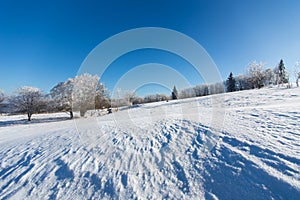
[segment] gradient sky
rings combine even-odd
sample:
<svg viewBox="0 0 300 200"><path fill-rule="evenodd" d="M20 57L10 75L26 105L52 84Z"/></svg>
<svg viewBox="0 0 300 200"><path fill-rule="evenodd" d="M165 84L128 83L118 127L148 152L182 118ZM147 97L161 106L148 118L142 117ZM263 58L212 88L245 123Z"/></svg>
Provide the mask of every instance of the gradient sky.
<svg viewBox="0 0 300 200"><path fill-rule="evenodd" d="M162 27L172 29L183 33L194 39L205 48L218 67L223 79L232 71L235 75L245 73L245 67L253 60L265 62L267 67L274 67L282 57L287 68L291 70L296 61L300 61L300 0L243 0L229 1L204 0L189 1L139 0L72 1L54 0L48 1L30 0L24 1L0 0L0 88L9 94L18 87L26 85L39 87L46 93L58 83L76 75L82 62L91 50L104 40L118 33L129 29L143 27ZM166 64L175 68L181 66L181 71L191 80L191 84L199 84L203 81L194 76L182 60L173 55L161 51L145 50L130 53L117 60L115 66L110 68L103 80L106 86L111 90L120 76L128 70L138 64L153 62ZM127 66L121 69L120 65Z"/></svg>

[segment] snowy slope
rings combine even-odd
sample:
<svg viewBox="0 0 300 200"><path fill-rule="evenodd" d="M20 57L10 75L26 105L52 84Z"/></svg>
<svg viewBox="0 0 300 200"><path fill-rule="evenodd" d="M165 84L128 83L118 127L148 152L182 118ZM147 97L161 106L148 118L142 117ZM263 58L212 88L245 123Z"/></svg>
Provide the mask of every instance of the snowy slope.
<svg viewBox="0 0 300 200"><path fill-rule="evenodd" d="M238 92L222 95L148 104L120 111L113 114L96 117L98 112L89 112L86 118L67 120L64 113L48 115L33 115L33 123L28 123L19 116L0 116L0 199L169 199L300 199L300 88L288 89L272 88Z"/></svg>

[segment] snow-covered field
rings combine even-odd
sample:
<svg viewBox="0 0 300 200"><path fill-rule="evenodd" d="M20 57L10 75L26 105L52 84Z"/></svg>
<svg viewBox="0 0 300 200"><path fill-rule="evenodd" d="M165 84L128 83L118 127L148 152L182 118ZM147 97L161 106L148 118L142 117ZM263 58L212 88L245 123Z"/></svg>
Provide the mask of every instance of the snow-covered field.
<svg viewBox="0 0 300 200"><path fill-rule="evenodd" d="M94 112L89 112L87 117L68 121L66 113L34 115L31 123L26 122L25 116L0 116L0 199L169 199L300 199L300 89L272 88L238 92L222 95L148 104L120 111L109 115L99 116Z"/></svg>

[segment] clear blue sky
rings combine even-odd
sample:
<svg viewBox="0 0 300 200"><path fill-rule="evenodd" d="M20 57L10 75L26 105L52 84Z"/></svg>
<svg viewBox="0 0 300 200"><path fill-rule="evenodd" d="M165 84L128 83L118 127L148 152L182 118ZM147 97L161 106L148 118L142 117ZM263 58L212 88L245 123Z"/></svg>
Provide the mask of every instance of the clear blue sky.
<svg viewBox="0 0 300 200"><path fill-rule="evenodd" d="M0 89L10 94L15 88L26 85L39 87L46 93L56 84L76 75L81 64L89 52L97 45L109 37L126 30L141 27L162 27L172 29L184 33L197 41L205 48L217 65L224 80L231 71L235 74L244 73L246 65L253 60L266 62L267 66L274 67L282 57L288 69L292 67L296 61L300 60L300 0L252 0L246 1L234 0L222 1L211 0L181 1L147 0L74 1L53 0L49 1L29 1L0 0ZM135 52L116 61L127 67L125 71L136 65L151 62L159 62L176 67L184 62L174 56L165 52L153 51ZM111 82L107 77L104 81L107 86L112 89L116 80L122 75L123 71L117 67L112 67L109 72L112 76ZM192 84L200 84L201 80L191 77ZM193 74L190 70L185 74Z"/></svg>

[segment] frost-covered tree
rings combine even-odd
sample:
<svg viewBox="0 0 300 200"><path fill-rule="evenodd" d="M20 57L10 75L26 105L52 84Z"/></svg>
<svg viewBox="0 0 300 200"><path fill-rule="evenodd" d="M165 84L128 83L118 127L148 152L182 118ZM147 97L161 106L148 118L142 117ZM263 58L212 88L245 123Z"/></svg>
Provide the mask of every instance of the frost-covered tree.
<svg viewBox="0 0 300 200"><path fill-rule="evenodd" d="M0 91L0 105L4 100L4 96L5 98L4 93L1 89Z"/></svg>
<svg viewBox="0 0 300 200"><path fill-rule="evenodd" d="M173 99L178 99L179 95L178 97L178 92L176 88L176 86L174 86L172 93L172 99L175 100Z"/></svg>
<svg viewBox="0 0 300 200"><path fill-rule="evenodd" d="M219 83L215 83L214 86L215 90L214 88L215 94L220 94L225 92L225 88L223 83L221 82L217 82Z"/></svg>
<svg viewBox="0 0 300 200"><path fill-rule="evenodd" d="M99 80L99 78L97 75L93 75L86 73L85 74L78 76L74 77L74 82L72 94L72 98L73 106L72 105L73 110L81 111L80 112L80 116L83 117L88 109L94 109L95 107L95 100L96 92Z"/></svg>
<svg viewBox="0 0 300 200"><path fill-rule="evenodd" d="M234 77L233 76L232 71L229 75L229 76L226 82L227 92L232 92L236 91L236 82Z"/></svg>
<svg viewBox="0 0 300 200"><path fill-rule="evenodd" d="M194 90L195 96L197 97L209 95L209 86L205 84L203 85L198 85L193 88Z"/></svg>
<svg viewBox="0 0 300 200"><path fill-rule="evenodd" d="M1 89L0 92L0 114L1 114L3 107L2 102L4 101L5 97L4 93Z"/></svg>
<svg viewBox="0 0 300 200"><path fill-rule="evenodd" d="M279 72L278 66L276 66L273 70L273 81L272 81L274 85L278 85L280 81Z"/></svg>
<svg viewBox="0 0 300 200"><path fill-rule="evenodd" d="M294 75L296 80L296 84L298 88L299 87L300 73L300 62L296 62L295 66L294 67Z"/></svg>
<svg viewBox="0 0 300 200"><path fill-rule="evenodd" d="M154 95L146 95L144 98L144 103L149 103L157 101L156 100L156 96Z"/></svg>
<svg viewBox="0 0 300 200"><path fill-rule="evenodd" d="M111 107L110 99L109 94L110 94L108 89L105 87L103 83L98 83L96 90L95 103L95 108L98 109L108 108Z"/></svg>
<svg viewBox="0 0 300 200"><path fill-rule="evenodd" d="M184 90L180 91L180 98L185 99L183 98L188 98L195 97L196 96L194 88L185 88L187 89L182 89Z"/></svg>
<svg viewBox="0 0 300 200"><path fill-rule="evenodd" d="M137 96L135 92L133 91L127 90L125 91L124 91L122 95L126 102L128 102L128 105L132 105L134 103L132 103L135 99L136 97L137 99Z"/></svg>
<svg viewBox="0 0 300 200"><path fill-rule="evenodd" d="M165 101L169 99L169 97L164 94L156 94L155 97L157 102L160 101Z"/></svg>
<svg viewBox="0 0 300 200"><path fill-rule="evenodd" d="M237 85L236 89L239 90L248 90L253 88L253 86L251 80L252 80L249 76L243 75L239 75L235 77L236 81L236 85Z"/></svg>
<svg viewBox="0 0 300 200"><path fill-rule="evenodd" d="M198 97L202 96L202 89L201 85L197 85L193 88L195 96Z"/></svg>
<svg viewBox="0 0 300 200"><path fill-rule="evenodd" d="M53 110L58 111L64 111L69 112L71 120L73 118L72 99L72 93L73 89L74 79L71 78L67 80L68 81L58 83L57 85L50 90L50 94L52 98L51 104L53 108Z"/></svg>
<svg viewBox="0 0 300 200"><path fill-rule="evenodd" d="M251 63L250 63L247 68L247 73L250 79L253 88L260 88L264 86L263 83L264 75L263 77L263 72L264 64L262 63L256 63L255 61Z"/></svg>
<svg viewBox="0 0 300 200"><path fill-rule="evenodd" d="M133 105L140 104L144 103L144 99L140 97L136 97L136 99L135 97L132 103Z"/></svg>
<svg viewBox="0 0 300 200"><path fill-rule="evenodd" d="M9 100L10 103L13 107L15 111L22 113L26 113L28 117L28 121L31 121L31 118L32 114L39 112L44 104L42 92L37 88L26 86L25 86L16 90L16 95L13 95Z"/></svg>
<svg viewBox="0 0 300 200"><path fill-rule="evenodd" d="M269 68L263 71L263 83L265 86L269 85L273 83L273 79L274 75L272 69Z"/></svg>
<svg viewBox="0 0 300 200"><path fill-rule="evenodd" d="M209 84L209 91L210 95L217 94L216 87L216 85L214 84Z"/></svg>

